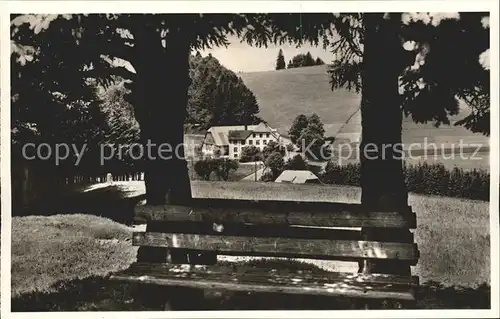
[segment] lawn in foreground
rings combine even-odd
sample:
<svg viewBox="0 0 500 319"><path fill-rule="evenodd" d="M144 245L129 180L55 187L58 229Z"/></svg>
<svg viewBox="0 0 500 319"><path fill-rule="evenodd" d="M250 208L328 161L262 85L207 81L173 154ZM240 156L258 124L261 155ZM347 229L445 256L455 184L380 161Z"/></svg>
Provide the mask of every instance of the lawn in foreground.
<svg viewBox="0 0 500 319"><path fill-rule="evenodd" d="M79 214L76 215L30 216L13 218L12 243L12 278L13 310L44 309L53 307L57 309L102 310L136 309L137 305L130 304L129 285L110 283L101 277L111 272L125 268L135 260L136 248L132 247L129 240L132 228L101 217ZM489 249L489 219L487 202L415 195L411 195L410 202L417 214L417 224L416 238L421 254L419 263L414 270L424 284L420 308L461 307L459 300L468 308L479 291L482 297L488 297L488 289L481 287L475 291L471 289L489 282L490 268ZM270 199L294 200L355 202L359 201L359 188L350 187L314 186L246 182L229 183L192 181L194 197ZM124 182L114 184L130 197L144 192L143 182ZM452 288L445 288L440 285L471 287L462 289L459 294ZM231 302L222 307L239 308Z"/></svg>

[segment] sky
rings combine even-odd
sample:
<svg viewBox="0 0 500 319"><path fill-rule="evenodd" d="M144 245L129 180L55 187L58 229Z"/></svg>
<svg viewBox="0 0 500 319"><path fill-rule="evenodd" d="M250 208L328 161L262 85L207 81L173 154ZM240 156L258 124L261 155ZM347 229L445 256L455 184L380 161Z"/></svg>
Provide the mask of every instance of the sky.
<svg viewBox="0 0 500 319"><path fill-rule="evenodd" d="M333 54L325 50L321 47L316 47L309 45L304 45L298 49L293 45L284 44L282 45L269 45L266 49L265 47L259 48L250 46L245 43L241 43L239 39L235 37L227 38L231 44L227 47L217 47L199 52L204 56L210 53L219 60L220 63L234 72L254 72L275 70L277 56L280 48L282 48L286 63L299 53L305 53L310 52L314 59L320 57L326 64L332 61Z"/></svg>
<svg viewBox="0 0 500 319"><path fill-rule="evenodd" d="M227 68L235 72L253 72L274 70L279 49L282 49L287 63L294 56L300 53L310 52L314 58L320 57L326 63L331 63L333 54L325 50L321 47L314 47L310 45L305 45L300 48L287 44L279 46L271 45L266 48L262 48L252 47L245 43L241 43L237 37L227 37L230 44L228 47L217 47L207 50L201 52L202 56L210 53L214 56ZM455 19L460 17L458 13L450 12L433 12L431 13L406 13L402 14L402 22L406 24L411 21L423 21L437 26L444 19ZM14 24L18 24L28 22L34 28L35 34L43 29L48 27L50 23L58 15L27 15L16 18ZM489 49L480 56L480 62L485 68L489 68ZM481 22L485 28L489 27L489 17L485 16Z"/></svg>
<svg viewBox="0 0 500 319"><path fill-rule="evenodd" d="M331 63L333 54L325 50L321 47L314 47L310 45L305 45L300 48L296 48L290 45L280 45L282 46L271 45L266 48L260 48L252 47L245 43L241 43L237 37L228 37L230 44L228 48L222 47L203 51L200 53L204 56L210 53L220 61L225 67L230 69L235 72L253 72L274 70L277 56L280 47L284 53L286 64L294 56L300 53L305 53L308 51L312 54L313 58L319 57L326 63ZM422 21L427 24L430 23L437 27L443 19L454 19L459 18L459 14L454 12L432 12L430 13L406 13L402 14L402 22L406 24L411 21ZM489 27L489 18L485 17L482 22L484 27ZM484 61L489 61L489 51L483 57Z"/></svg>

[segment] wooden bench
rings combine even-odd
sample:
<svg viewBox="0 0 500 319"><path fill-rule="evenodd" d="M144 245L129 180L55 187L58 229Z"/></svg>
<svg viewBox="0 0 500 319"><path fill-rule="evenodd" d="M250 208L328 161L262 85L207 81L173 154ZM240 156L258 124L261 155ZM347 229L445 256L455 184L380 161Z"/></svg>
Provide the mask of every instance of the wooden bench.
<svg viewBox="0 0 500 319"><path fill-rule="evenodd" d="M358 204L210 199L194 199L189 206L137 206L135 220L147 224L147 232L134 232L132 243L149 253L148 257L138 255L138 261L124 271L112 275L110 279L173 288L173 295L180 295L180 291L202 291L206 289L255 292L274 292L290 294L305 294L359 298L364 301L391 302L399 308L413 307L419 278L411 275L410 266L415 265L420 257L410 229L416 228L416 216L409 207L399 211L368 211ZM291 273L285 270L221 266L217 264L217 255L277 257L348 261L355 261L362 266L358 273L331 273L318 275L310 273ZM173 306L167 303L167 309Z"/></svg>

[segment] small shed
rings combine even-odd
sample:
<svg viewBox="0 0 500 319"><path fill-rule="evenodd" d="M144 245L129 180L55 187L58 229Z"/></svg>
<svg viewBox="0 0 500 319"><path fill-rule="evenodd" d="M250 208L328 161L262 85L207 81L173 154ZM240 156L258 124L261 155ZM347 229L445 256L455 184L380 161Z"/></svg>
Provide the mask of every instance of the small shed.
<svg viewBox="0 0 500 319"><path fill-rule="evenodd" d="M274 182L282 183L305 184L319 184L321 183L319 179L315 174L310 171L306 170L284 170L280 175Z"/></svg>

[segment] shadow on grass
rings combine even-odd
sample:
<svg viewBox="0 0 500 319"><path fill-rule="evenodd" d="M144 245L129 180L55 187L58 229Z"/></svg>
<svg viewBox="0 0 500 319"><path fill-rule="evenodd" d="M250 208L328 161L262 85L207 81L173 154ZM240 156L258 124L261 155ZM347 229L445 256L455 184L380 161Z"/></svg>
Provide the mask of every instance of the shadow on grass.
<svg viewBox="0 0 500 319"><path fill-rule="evenodd" d="M48 216L58 214L64 214L81 213L94 215L107 218L122 224L131 225L133 221L134 213L134 208L140 200L145 199L145 195L127 197L125 192L113 184L105 187L95 189L84 192L80 190L67 190L46 198L39 200L24 208L13 208L13 216L25 216L29 215Z"/></svg>
<svg viewBox="0 0 500 319"><path fill-rule="evenodd" d="M23 294L12 299L11 306L13 312L56 311L149 311L162 309L149 309L134 301L133 292L136 286L130 284L111 281L104 277L91 277L81 280L76 280L56 283L54 287L57 292L51 293L35 292ZM192 310L335 310L358 309L355 301L351 299L295 295L235 293L215 291L205 291L205 297L200 305L190 305ZM451 287L445 288L437 283L433 282L421 286L418 293L417 309L490 309L490 288L485 285L476 289Z"/></svg>

